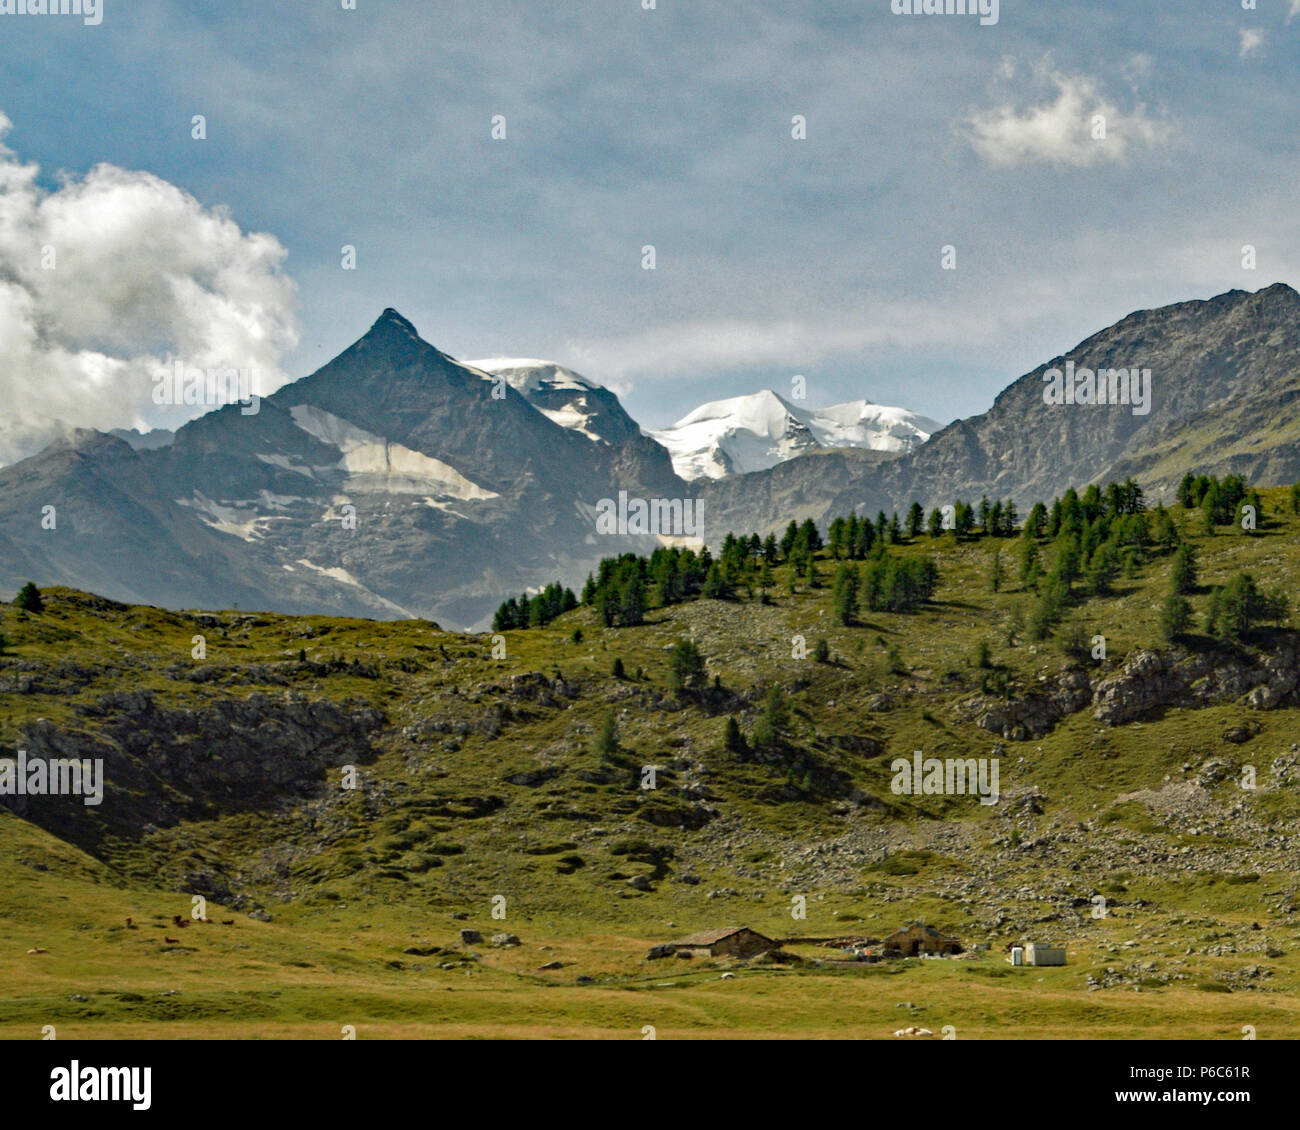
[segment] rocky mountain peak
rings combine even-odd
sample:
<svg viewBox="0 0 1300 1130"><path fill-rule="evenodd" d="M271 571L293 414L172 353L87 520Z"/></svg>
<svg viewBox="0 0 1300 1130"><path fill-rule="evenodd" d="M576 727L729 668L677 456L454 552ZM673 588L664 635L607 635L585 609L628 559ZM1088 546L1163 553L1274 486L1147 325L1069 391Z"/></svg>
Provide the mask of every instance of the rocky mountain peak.
<svg viewBox="0 0 1300 1130"><path fill-rule="evenodd" d="M370 329L366 336L389 332L398 332L419 340L419 335L414 325L394 308L389 307L384 309Z"/></svg>

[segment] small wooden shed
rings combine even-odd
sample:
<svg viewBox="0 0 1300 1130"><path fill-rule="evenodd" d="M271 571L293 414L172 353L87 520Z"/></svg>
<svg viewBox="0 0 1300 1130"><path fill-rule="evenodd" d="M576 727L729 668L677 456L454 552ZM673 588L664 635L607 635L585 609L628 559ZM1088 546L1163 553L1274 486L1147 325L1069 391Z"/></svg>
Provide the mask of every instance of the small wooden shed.
<svg viewBox="0 0 1300 1130"><path fill-rule="evenodd" d="M698 932L671 944L677 952L685 951L712 956L731 956L745 958L779 948L779 943L747 927L735 926Z"/></svg>

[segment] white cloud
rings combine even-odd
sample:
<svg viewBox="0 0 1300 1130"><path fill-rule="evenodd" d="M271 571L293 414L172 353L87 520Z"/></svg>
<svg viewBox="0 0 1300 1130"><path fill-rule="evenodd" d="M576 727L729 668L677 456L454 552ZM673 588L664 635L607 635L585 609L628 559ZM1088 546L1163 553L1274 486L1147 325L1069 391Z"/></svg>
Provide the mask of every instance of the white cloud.
<svg viewBox="0 0 1300 1130"><path fill-rule="evenodd" d="M1297 16L1300 16L1300 0L1291 0L1291 5L1288 17L1288 22Z"/></svg>
<svg viewBox="0 0 1300 1130"><path fill-rule="evenodd" d="M570 343L564 351L566 361L622 396L632 389L635 378L655 378L739 370L754 366L787 367L792 374L826 359L884 346L963 346L994 341L1002 323L987 311L949 307L946 303L871 301L871 314L864 319L860 311L829 314L821 319L797 320L719 319L668 323L619 337Z"/></svg>
<svg viewBox="0 0 1300 1130"><path fill-rule="evenodd" d="M1006 93L997 105L973 112L958 125L958 131L984 160L997 168L1036 162L1081 167L1106 162L1124 163L1134 148L1156 146L1167 141L1173 132L1167 123L1148 115L1141 104L1126 113L1103 93L1091 77L1057 71L1043 62L1034 68L1034 85L1053 91L1055 96L1020 109L1014 96Z"/></svg>
<svg viewBox="0 0 1300 1130"><path fill-rule="evenodd" d="M31 453L68 427L127 427L174 426L203 409L158 408L152 403L153 375L179 358L187 367L252 369L254 392L267 393L285 382L279 359L297 343L293 282L278 270L287 252L272 235L242 232L221 208L209 209L177 187L153 175L100 164L80 178L65 175L52 191L39 183L38 170L0 142L0 400L6 407L0 426L0 465ZM0 139L13 124L0 112Z"/></svg>
<svg viewBox="0 0 1300 1130"><path fill-rule="evenodd" d="M1240 29L1240 42L1239 57L1246 58L1259 52L1266 40L1266 36L1263 31L1252 29ZM1295 0L1296 4L1300 4L1300 0Z"/></svg>

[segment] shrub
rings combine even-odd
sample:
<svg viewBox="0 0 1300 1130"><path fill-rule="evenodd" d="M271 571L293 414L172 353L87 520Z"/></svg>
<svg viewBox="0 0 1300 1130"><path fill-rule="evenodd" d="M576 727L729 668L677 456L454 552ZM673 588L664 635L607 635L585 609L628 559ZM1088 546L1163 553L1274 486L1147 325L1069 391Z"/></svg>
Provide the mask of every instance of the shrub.
<svg viewBox="0 0 1300 1130"><path fill-rule="evenodd" d="M834 579L832 591L832 600L836 622L842 626L851 626L855 621L856 617L860 579L857 568L852 564L842 563L837 569Z"/></svg>
<svg viewBox="0 0 1300 1130"><path fill-rule="evenodd" d="M780 687L773 684L769 689L765 697L763 709L754 727L754 740L759 746L772 747L779 743L788 726L789 711Z"/></svg>
<svg viewBox="0 0 1300 1130"><path fill-rule="evenodd" d="M705 659L692 640L679 640L673 647L670 654L670 684L675 689L693 688L702 684L706 678Z"/></svg>
<svg viewBox="0 0 1300 1130"><path fill-rule="evenodd" d="M710 568L705 580L702 591L703 595L708 599L726 600L731 598L732 594L731 587L719 564L714 563Z"/></svg>
<svg viewBox="0 0 1300 1130"><path fill-rule="evenodd" d="M1004 578L1004 574L1001 551L996 549L991 556L987 580L989 591L995 594L999 592Z"/></svg>
<svg viewBox="0 0 1300 1130"><path fill-rule="evenodd" d="M28 581L18 592L13 602L16 607L23 611L34 614L41 614L44 610L44 604L39 591L33 582Z"/></svg>
<svg viewBox="0 0 1300 1130"><path fill-rule="evenodd" d="M562 613L577 607L577 599L571 590L565 588L557 582L546 586L542 592L530 597L526 594L517 599L512 598L502 603L494 614L493 632L532 627L544 626Z"/></svg>
<svg viewBox="0 0 1300 1130"><path fill-rule="evenodd" d="M896 644L890 644L887 650L886 657L888 673L904 676L908 674L908 670L899 649Z"/></svg>
<svg viewBox="0 0 1300 1130"><path fill-rule="evenodd" d="M1223 642L1238 640L1260 622L1282 623L1288 616L1288 601L1281 592L1265 593L1258 589L1250 574L1239 573L1212 593L1205 620L1205 630Z"/></svg>
<svg viewBox="0 0 1300 1130"><path fill-rule="evenodd" d="M933 559L910 556L886 556L868 565L862 584L866 604L872 611L909 612L931 598L938 582L938 569Z"/></svg>
<svg viewBox="0 0 1300 1130"><path fill-rule="evenodd" d="M1171 592L1180 595L1189 595L1195 592L1198 580L1194 549L1190 544L1184 543L1175 551L1171 575Z"/></svg>
<svg viewBox="0 0 1300 1130"><path fill-rule="evenodd" d="M610 756L619 750L619 744L615 714L611 710L605 716L594 743L595 752L603 756Z"/></svg>
<svg viewBox="0 0 1300 1130"><path fill-rule="evenodd" d="M747 752L747 745L739 726L734 716L729 716L726 722L724 730L724 748L729 752L742 756Z"/></svg>
<svg viewBox="0 0 1300 1130"><path fill-rule="evenodd" d="M1119 555L1112 544L1106 542L1097 548L1089 562L1085 576L1088 588L1093 595L1104 596L1109 594L1120 569Z"/></svg>
<svg viewBox="0 0 1300 1130"><path fill-rule="evenodd" d="M1031 533L1031 527L1027 525L1021 539L1020 548L1019 579L1024 589L1036 589L1042 572L1038 542Z"/></svg>
<svg viewBox="0 0 1300 1130"><path fill-rule="evenodd" d="M1086 637L1082 623L1076 619L1072 619L1063 631L1059 641L1059 646L1063 654L1070 658L1079 659L1087 654Z"/></svg>
<svg viewBox="0 0 1300 1130"><path fill-rule="evenodd" d="M1172 592L1166 598L1159 611L1158 626L1161 637L1167 642L1172 642L1186 632L1192 617L1192 608L1189 602L1177 592Z"/></svg>
<svg viewBox="0 0 1300 1130"><path fill-rule="evenodd" d="M1068 599L1068 585L1058 573L1054 574L1046 581L1030 615L1030 632L1035 640L1044 640L1049 637L1064 612Z"/></svg>

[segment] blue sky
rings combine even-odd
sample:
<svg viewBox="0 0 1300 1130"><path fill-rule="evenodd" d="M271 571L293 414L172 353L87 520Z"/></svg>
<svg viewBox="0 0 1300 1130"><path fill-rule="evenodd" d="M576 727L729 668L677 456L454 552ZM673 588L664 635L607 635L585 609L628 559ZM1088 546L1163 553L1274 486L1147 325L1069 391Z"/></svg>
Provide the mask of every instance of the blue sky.
<svg viewBox="0 0 1300 1130"><path fill-rule="evenodd" d="M701 402L806 378L812 407L863 396L946 420L982 411L1010 380L1137 308L1300 279L1300 0L1261 0L1253 12L1232 1L1002 0L996 26L966 16L895 16L888 0L822 0L809 6L758 0L661 0L648 12L638 0L445 0L272 3L105 1L102 24L90 28L74 17L0 15L0 109L13 125L3 140L14 161L38 166L37 191L66 194L100 162L154 176L240 229L189 270L197 287L229 286L221 309L265 346L254 360L292 378L310 372L358 337L385 306L396 306L439 348L461 358L507 355L553 358L615 388L638 421L662 427ZM114 277L129 313L88 330L65 313L77 290L68 282L48 316L71 351L123 357L123 374L141 357L199 348L169 341L181 312L150 325L139 295L157 261L132 256ZM142 385L99 365L96 387L139 402ZM269 233L284 253L248 252L247 233ZM190 218L177 221L176 244L195 244ZM357 270L341 270L342 245L356 246ZM191 139L192 115L206 116L207 140ZM957 270L941 270L942 246L955 246ZM641 269L644 244L656 247L656 271ZM1257 248L1257 270L1242 269L1243 245ZM24 399L23 376L9 376L6 394ZM791 137L793 115L806 117L807 140ZM1106 115L1106 138L1089 135L1095 113ZM490 137L496 114L506 117L506 140ZM205 354L239 352L227 336ZM63 220L64 241L87 226Z"/></svg>

